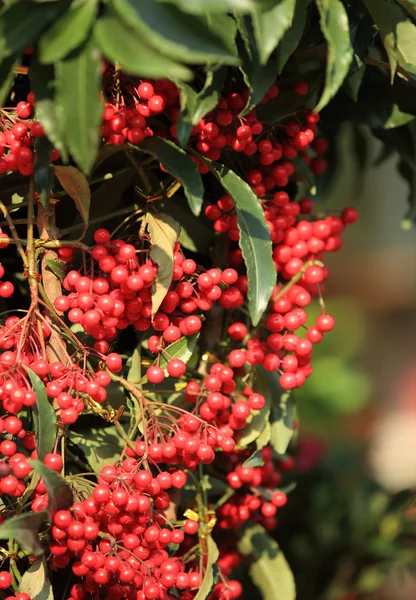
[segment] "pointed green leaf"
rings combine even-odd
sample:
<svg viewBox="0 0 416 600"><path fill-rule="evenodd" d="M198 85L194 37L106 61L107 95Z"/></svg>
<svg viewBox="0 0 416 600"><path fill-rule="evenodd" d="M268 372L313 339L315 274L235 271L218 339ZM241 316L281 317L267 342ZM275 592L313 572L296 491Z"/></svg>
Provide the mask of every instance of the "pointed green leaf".
<svg viewBox="0 0 416 600"><path fill-rule="evenodd" d="M265 406L259 411L251 414L246 425L242 431L239 441L239 445L242 449L260 438L264 438L264 433L267 428L267 426L269 419L271 402L270 396L266 396L260 388L260 392L265 395L266 401ZM256 448L261 450L261 447Z"/></svg>
<svg viewBox="0 0 416 600"><path fill-rule="evenodd" d="M89 427L85 430L78 432L71 430L69 438L72 443L83 452L88 463L94 473L99 473L102 467L115 462L119 457L125 445L114 426L107 427L98 429Z"/></svg>
<svg viewBox="0 0 416 600"><path fill-rule="evenodd" d="M192 16L171 5L158 3L153 0L113 0L113 8L132 29L136 30L138 34L155 48L171 58L190 63L203 63L214 60L231 64L237 64L239 60L230 53L220 37L207 28L204 22L196 16Z"/></svg>
<svg viewBox="0 0 416 600"><path fill-rule="evenodd" d="M390 115L384 125L385 129L392 129L390 128L400 127L407 124L415 119L415 115L404 112L401 111L397 104L393 104Z"/></svg>
<svg viewBox="0 0 416 600"><path fill-rule="evenodd" d="M216 176L233 200L237 216L237 222L240 233L239 243L246 266L248 279L248 300L250 316L253 324L257 325L266 309L276 281L276 271L272 256L272 244L263 209L259 199L248 184L244 181L233 171L227 167L218 163L210 163L209 167Z"/></svg>
<svg viewBox="0 0 416 600"><path fill-rule="evenodd" d="M263 7L259 6L252 16L254 29L259 55L260 64L265 65L274 49L277 47L284 34L292 24L295 8L296 0L279 0L277 3L269 4Z"/></svg>
<svg viewBox="0 0 416 600"><path fill-rule="evenodd" d="M39 537L38 533L41 525L46 519L47 515L46 511L30 512L22 514L7 520L0 526L0 539L3 540L13 539L17 541L22 548L32 553L36 556L42 554L43 550L39 542Z"/></svg>
<svg viewBox="0 0 416 600"><path fill-rule="evenodd" d="M48 495L48 510L50 519L56 511L69 508L73 503L74 499L72 489L66 480L59 474L48 467L42 462L38 460L29 460L30 463L35 471L40 474L46 487Z"/></svg>
<svg viewBox="0 0 416 600"><path fill-rule="evenodd" d="M252 524L245 527L243 534L237 544L239 552L250 560L249 573L253 581L260 591L263 600L295 600L296 596L296 591L294 578L290 568L282 552L274 539L259 525Z"/></svg>
<svg viewBox="0 0 416 600"><path fill-rule="evenodd" d="M0 105L4 106L7 100L12 88L14 80L15 75L14 70L18 63L15 56L11 56L6 58L1 62L0 69Z"/></svg>
<svg viewBox="0 0 416 600"><path fill-rule="evenodd" d="M180 89L180 95L181 111L178 119L175 124L176 132L179 142L183 146L187 145L192 127L198 124L199 120L202 118L216 106L221 95L225 78L227 71L225 67L214 69L206 67L206 78L204 86L200 92L196 92L190 85L182 82L177 82Z"/></svg>
<svg viewBox="0 0 416 600"><path fill-rule="evenodd" d="M304 159L300 156L296 156L292 161L300 178L304 181L309 190L312 195L316 195L316 185L315 178L314 174L309 166L305 163Z"/></svg>
<svg viewBox="0 0 416 600"><path fill-rule="evenodd" d="M32 408L35 433L36 451L39 459L43 460L46 455L52 451L55 444L57 432L56 416L53 408L48 399L45 386L37 374L32 371L29 367L22 365L26 371L30 379L33 390L36 395L36 402Z"/></svg>
<svg viewBox="0 0 416 600"><path fill-rule="evenodd" d="M64 262L66 261L56 260L47 259L46 258L45 263L47 266L56 276L62 282L66 275L68 263Z"/></svg>
<svg viewBox="0 0 416 600"><path fill-rule="evenodd" d="M164 371L166 377L170 377L167 371L167 365L170 359L180 359L186 364L190 359L196 348L198 337L199 339L199 332L189 337L183 336L177 341L169 345L165 349L166 353L161 354L160 360L156 359L153 364L161 367ZM142 379L141 383L147 383L147 378L145 375Z"/></svg>
<svg viewBox="0 0 416 600"><path fill-rule="evenodd" d="M35 179L37 192L39 195L42 205L47 208L49 204L51 190L54 182L54 176L51 164L51 160L52 146L49 140L45 137L35 139L35 146L36 150L34 175Z"/></svg>
<svg viewBox="0 0 416 600"><path fill-rule="evenodd" d="M264 462L261 456L261 450L257 450L243 463L242 468L247 468L260 467L264 465Z"/></svg>
<svg viewBox="0 0 416 600"><path fill-rule="evenodd" d="M40 34L47 26L51 22L67 9L69 5L69 0L62 0L64 1L54 3L36 4L30 1L20 1L8 7L4 7L0 12L0 55L2 59L24 52L32 43L36 42Z"/></svg>
<svg viewBox="0 0 416 600"><path fill-rule="evenodd" d="M57 85L58 103L63 125L63 132L70 152L82 171L88 174L94 163L99 149L99 129L102 118L103 103L101 97L102 67L102 55L90 38L81 47L74 51L57 64Z"/></svg>
<svg viewBox="0 0 416 600"><path fill-rule="evenodd" d="M181 182L190 208L197 217L200 214L203 201L204 190L201 176L196 165L186 153L185 151L172 142L158 137L149 137L140 144L140 149L153 155L163 166L170 174Z"/></svg>
<svg viewBox="0 0 416 600"><path fill-rule="evenodd" d="M98 0L75 0L64 14L54 21L50 27L44 33L39 40L38 49L41 63L51 64L63 58L83 43L87 37L94 20L96 13L98 4Z"/></svg>
<svg viewBox="0 0 416 600"><path fill-rule="evenodd" d="M218 578L219 570L216 563L219 557L219 551L211 535L208 535L206 539L207 553L207 560L205 568L205 574L201 583L198 589L198 592L194 598L194 600L205 600L210 593Z"/></svg>
<svg viewBox="0 0 416 600"><path fill-rule="evenodd" d="M261 368L258 371L258 384L259 390L270 403L269 419L267 432L268 436L266 443L270 443L274 450L279 454L284 454L293 436L293 401L291 395L283 390L279 384L279 375L275 372L269 372Z"/></svg>
<svg viewBox="0 0 416 600"><path fill-rule="evenodd" d="M348 18L345 8L340 0L316 0L316 4L320 15L320 24L322 32L328 44L327 57L326 77L324 89L320 100L315 110L318 112L325 106L338 90L347 74L352 60L353 54L351 46Z"/></svg>
<svg viewBox="0 0 416 600"><path fill-rule="evenodd" d="M166 77L187 80L192 78L192 73L188 68L169 58L154 48L146 44L136 31L125 24L115 15L107 13L97 21L94 31L95 39L105 57L114 63L118 63L123 69L129 73L143 77L162 78Z"/></svg>
<svg viewBox="0 0 416 600"><path fill-rule="evenodd" d="M296 50L302 38L306 21L308 1L306 0L296 0L295 9L291 25L286 31L283 36L278 47L278 73L281 74L285 65L290 57Z"/></svg>
<svg viewBox="0 0 416 600"><path fill-rule="evenodd" d="M31 72L32 88L36 98L36 118L42 125L47 137L54 146L60 152L62 159L66 162L68 158L68 154L66 149L63 130L62 116L62 112L57 100L55 69L53 65L40 65L36 51L32 57Z"/></svg>
<svg viewBox="0 0 416 600"><path fill-rule="evenodd" d="M28 594L32 600L53 600L53 593L51 584L48 576L46 563L43 558L39 558L33 563L23 575L19 587L19 592Z"/></svg>

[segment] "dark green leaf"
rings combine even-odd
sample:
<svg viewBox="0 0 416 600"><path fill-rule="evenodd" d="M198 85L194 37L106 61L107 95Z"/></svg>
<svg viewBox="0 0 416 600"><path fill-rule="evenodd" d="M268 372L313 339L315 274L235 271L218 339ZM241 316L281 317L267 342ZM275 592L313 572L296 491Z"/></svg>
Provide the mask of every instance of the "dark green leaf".
<svg viewBox="0 0 416 600"><path fill-rule="evenodd" d="M54 174L51 165L51 160L52 146L47 137L36 138L35 145L36 150L34 175L36 184L36 188L43 206L47 208L49 204L51 190L54 182Z"/></svg>
<svg viewBox="0 0 416 600"><path fill-rule="evenodd" d="M126 25L110 12L99 19L94 30L95 38L105 57L114 63L118 63L123 69L132 74L143 77L162 78L166 77L187 80L192 78L192 72L181 64L172 60L154 48L145 44L135 31Z"/></svg>
<svg viewBox="0 0 416 600"><path fill-rule="evenodd" d="M320 23L322 32L328 44L327 56L326 79L324 89L320 100L315 110L319 112L329 101L335 94L341 85L349 69L353 54L351 46L348 17L344 7L340 0L316 0L316 4L320 15Z"/></svg>
<svg viewBox="0 0 416 600"><path fill-rule="evenodd" d="M211 245L214 236L213 229L207 221L207 220L199 218L190 212L185 198L180 198L178 192L175 196L175 202L168 200L157 206L157 208L173 216L178 220L181 226L181 230L179 235L179 239L181 246L193 252L197 252L207 254Z"/></svg>
<svg viewBox="0 0 416 600"><path fill-rule="evenodd" d="M201 19L183 12L176 7L168 4L160 4L152 0L113 0L112 4L114 9L130 27L136 30L140 37L171 58L190 63L203 63L214 60L231 64L237 64L239 60L230 53L220 37L214 34Z"/></svg>
<svg viewBox="0 0 416 600"><path fill-rule="evenodd" d="M56 3L40 4L35 4L29 1L21 1L8 7L4 7L0 12L0 56L4 59L5 57L14 56L23 52L33 43L38 39L40 34L47 26L51 22L67 9L69 5L69 0L64 0Z"/></svg>
<svg viewBox="0 0 416 600"><path fill-rule="evenodd" d="M68 263L64 262L66 261L56 260L47 259L46 258L45 263L47 266L56 276L62 282L66 275Z"/></svg>
<svg viewBox="0 0 416 600"><path fill-rule="evenodd" d="M8 98L12 88L14 80L14 70L18 63L15 56L10 56L3 60L0 66L0 105L4 106Z"/></svg>
<svg viewBox="0 0 416 600"><path fill-rule="evenodd" d="M39 542L39 537L38 533L41 525L46 519L47 515L46 511L30 512L22 514L7 520L0 526L0 539L5 540L12 539L16 540L23 549L32 553L36 556L42 555L43 550Z"/></svg>
<svg viewBox="0 0 416 600"><path fill-rule="evenodd" d="M228 49L233 55L237 56L235 42L237 31L237 24L235 19L231 15L225 14L208 14L208 13L201 17L201 19L210 30L220 38Z"/></svg>
<svg viewBox="0 0 416 600"><path fill-rule="evenodd" d="M231 197L232 197L237 215L237 222L240 233L239 243L246 266L248 278L248 299L250 316L253 324L257 325L266 309L276 281L276 270L272 258L272 246L270 236L262 206L258 198L248 184L244 181L233 171L227 167L218 163L208 165Z"/></svg>
<svg viewBox="0 0 416 600"><path fill-rule="evenodd" d="M365 6L359 5L355 5L355 9L348 11L351 43L353 47L353 60L350 67L350 75L362 67L369 53L375 42L377 34L377 29L370 14L366 11Z"/></svg>
<svg viewBox="0 0 416 600"><path fill-rule="evenodd" d="M205 568L205 575L199 587L198 592L194 598L194 600L205 600L210 593L218 578L219 570L216 563L219 557L219 551L211 535L208 535L206 539L207 551L207 560Z"/></svg>
<svg viewBox="0 0 416 600"><path fill-rule="evenodd" d="M365 65L363 65L353 73L349 78L344 81L342 89L351 97L354 102L358 102L358 97L361 86L365 73L366 69Z"/></svg>
<svg viewBox="0 0 416 600"><path fill-rule="evenodd" d="M264 465L264 462L261 456L261 450L257 450L243 463L242 468L247 468L260 467Z"/></svg>
<svg viewBox="0 0 416 600"><path fill-rule="evenodd" d="M162 3L167 2L175 4L182 10L189 13L203 15L207 13L227 13L231 11L246 12L252 11L256 8L257 0L155 0Z"/></svg>
<svg viewBox="0 0 416 600"><path fill-rule="evenodd" d="M414 18L412 19L416 19L416 3L412 0L398 0L399 4Z"/></svg>
<svg viewBox="0 0 416 600"><path fill-rule="evenodd" d="M41 63L51 64L63 58L83 43L87 37L94 20L96 13L98 4L98 0L75 0L64 14L60 18L56 19L41 37L39 41L38 48L39 55Z"/></svg>
<svg viewBox="0 0 416 600"><path fill-rule="evenodd" d="M57 430L56 417L55 412L47 396L45 386L37 374L27 367L23 365L30 379L33 390L36 395L36 402L32 408L34 424L36 448L38 459L43 460L46 455L52 451L56 440Z"/></svg>
<svg viewBox="0 0 416 600"><path fill-rule="evenodd" d="M296 0L295 8L292 23L283 36L278 47L278 73L281 73L288 60L297 48L301 40L305 26L307 11L307 0Z"/></svg>
<svg viewBox="0 0 416 600"><path fill-rule="evenodd" d="M242 431L239 441L239 445L241 448L246 447L253 442L256 441L263 436L269 420L270 410L270 396L265 395L266 401L265 406L259 411L250 415L246 425ZM259 393L264 393L261 389Z"/></svg>
<svg viewBox="0 0 416 600"><path fill-rule="evenodd" d="M266 532L260 525L253 525L245 527L243 534L237 544L239 552L250 560L249 573L253 581L261 592L261 596L263 600L295 600L296 596L296 591L294 577L286 560L275 540L270 536Z"/></svg>
<svg viewBox="0 0 416 600"><path fill-rule="evenodd" d="M86 43L57 64L57 81L58 103L62 118L64 135L70 152L82 171L89 173L97 156L99 145L99 128L101 123L103 106L101 95L102 67L102 58L100 52L90 38Z"/></svg>
<svg viewBox="0 0 416 600"><path fill-rule="evenodd" d="M89 428L80 432L70 431L70 441L83 452L89 465L94 473L98 473L102 467L115 462L119 457L125 445L114 426L110 426L103 428Z"/></svg>
<svg viewBox="0 0 416 600"><path fill-rule="evenodd" d="M310 168L305 162L303 158L297 155L292 161L300 178L304 181L309 190L312 195L316 194L316 186L314 174Z"/></svg>
<svg viewBox="0 0 416 600"><path fill-rule="evenodd" d="M266 64L272 52L277 46L285 33L292 24L295 8L296 0L280 0L277 3L269 4L263 7L259 6L252 16L254 29L259 55L259 60L261 65Z"/></svg>
<svg viewBox="0 0 416 600"><path fill-rule="evenodd" d="M160 360L156 359L153 364L159 366L165 371L165 376L169 377L166 366L171 359L181 359L186 365L196 349L197 341L199 337L199 332L189 337L185 336L182 337L177 341L169 345L165 348L166 354L162 354ZM141 383L146 383L148 377L144 376Z"/></svg>
<svg viewBox="0 0 416 600"><path fill-rule="evenodd" d="M86 232L88 227L91 201L91 190L87 179L84 174L73 166L59 166L54 166L54 172L59 182L68 195L73 199L77 209L80 214L84 224L83 236Z"/></svg>
<svg viewBox="0 0 416 600"><path fill-rule="evenodd" d="M38 460L29 460L30 463L35 471L40 474L46 487L48 496L48 512L51 519L56 511L69 508L73 503L74 499L72 489L66 480L59 474L48 467L42 462Z"/></svg>
<svg viewBox="0 0 416 600"><path fill-rule="evenodd" d="M196 92L190 85L182 82L177 82L181 92L180 96L181 110L179 117L175 124L176 132L180 146L186 146L189 140L189 136L193 126L210 111L216 106L221 95L226 72L226 68L216 68L206 67L206 78L204 86L200 92Z"/></svg>
<svg viewBox="0 0 416 600"><path fill-rule="evenodd" d="M204 190L201 176L196 165L186 153L185 151L172 142L158 137L150 137L141 142L140 149L153 155L163 166L170 174L181 182L191 210L197 216L200 214L203 201Z"/></svg>
<svg viewBox="0 0 416 600"><path fill-rule="evenodd" d="M57 102L56 93L55 67L51 65L40 65L36 51L32 57L31 70L32 88L36 97L36 117L42 125L46 135L56 149L60 152L62 158L66 163L68 156L64 139L61 109Z"/></svg>
<svg viewBox="0 0 416 600"><path fill-rule="evenodd" d="M263 369L258 369L258 383L259 391L263 394L270 404L269 419L270 426L269 435L269 441L274 450L279 454L284 454L293 435L293 402L290 393L285 392L279 385L279 375L275 372L269 372Z"/></svg>
<svg viewBox="0 0 416 600"><path fill-rule="evenodd" d="M23 575L19 587L19 591L20 593L24 592L30 596L31 600L53 600L53 593L51 584L47 575L47 567L44 559L39 558L33 563Z"/></svg>

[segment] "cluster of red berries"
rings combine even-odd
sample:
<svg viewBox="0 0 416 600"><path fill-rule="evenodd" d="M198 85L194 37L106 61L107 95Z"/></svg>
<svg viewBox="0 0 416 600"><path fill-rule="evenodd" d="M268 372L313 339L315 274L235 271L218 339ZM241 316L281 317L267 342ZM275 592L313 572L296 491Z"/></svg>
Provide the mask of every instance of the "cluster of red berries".
<svg viewBox="0 0 416 600"><path fill-rule="evenodd" d="M124 598L149 600L163 598L167 600L171 598L170 592L174 587L179 593L184 590L197 589L200 584L200 575L194 561L186 562L170 557L167 548L170 543L181 545L187 536L194 536L198 531L198 522L188 518L182 526L172 526L164 513L171 500L167 490L172 487L180 488L185 485L186 477L182 471L161 471L155 478L149 470L141 468L140 462L132 458L126 458L120 466L109 466L102 469L91 497L74 504L71 510L60 510L54 514L50 548L55 566L61 568L69 564L71 558L76 558L71 567L75 575L84 578L83 583L73 586L70 597L74 600L83 600L105 590L106 595L113 600Z"/></svg>

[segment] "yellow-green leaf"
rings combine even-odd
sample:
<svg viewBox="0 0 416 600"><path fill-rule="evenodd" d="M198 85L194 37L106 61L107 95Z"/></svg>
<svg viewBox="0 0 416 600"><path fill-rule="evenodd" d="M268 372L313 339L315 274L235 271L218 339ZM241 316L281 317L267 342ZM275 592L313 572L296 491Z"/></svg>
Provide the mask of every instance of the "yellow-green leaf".
<svg viewBox="0 0 416 600"><path fill-rule="evenodd" d="M53 600L53 593L51 584L47 572L47 567L44 558L38 558L28 569L23 575L19 587L19 592L29 594L31 600Z"/></svg>
<svg viewBox="0 0 416 600"><path fill-rule="evenodd" d="M158 270L152 292L152 316L156 313L164 299L171 283L173 274L174 262L174 247L179 237L180 227L179 223L172 217L164 213L154 213L149 211L146 216L147 225L152 246L150 253L150 257L158 264Z"/></svg>

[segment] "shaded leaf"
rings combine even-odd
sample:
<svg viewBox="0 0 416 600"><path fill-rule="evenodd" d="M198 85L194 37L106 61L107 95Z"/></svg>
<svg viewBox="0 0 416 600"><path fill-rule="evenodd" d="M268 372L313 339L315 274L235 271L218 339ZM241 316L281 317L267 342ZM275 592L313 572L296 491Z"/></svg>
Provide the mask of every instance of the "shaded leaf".
<svg viewBox="0 0 416 600"><path fill-rule="evenodd" d="M293 435L293 404L290 393L284 392L279 384L279 375L275 372L269 372L263 369L258 369L258 385L260 391L268 401L270 407L269 414L269 442L278 454L284 454Z"/></svg>
<svg viewBox="0 0 416 600"><path fill-rule="evenodd" d="M149 210L146 214L146 221L152 246L150 252L150 257L155 261L158 266L157 274L152 289L152 317L157 312L167 293L170 285L172 281L174 265L174 247L178 239L180 228L179 223L172 217L164 213L154 213Z"/></svg>
<svg viewBox="0 0 416 600"><path fill-rule="evenodd" d="M40 474L46 487L48 496L48 509L49 517L52 518L55 512L62 509L66 509L72 506L74 499L72 489L66 480L59 474L48 467L42 462L38 460L29 460L34 470Z"/></svg>
<svg viewBox="0 0 416 600"><path fill-rule="evenodd" d="M216 564L219 557L219 551L211 535L208 535L206 539L207 553L207 560L205 568L205 574L198 589L198 592L194 598L194 600L205 600L210 593L218 578L219 570L217 564Z"/></svg>
<svg viewBox="0 0 416 600"><path fill-rule="evenodd" d="M316 186L315 177L311 169L305 162L301 156L296 156L292 161L300 178L304 181L309 190L312 195L316 194Z"/></svg>
<svg viewBox="0 0 416 600"><path fill-rule="evenodd" d="M68 158L64 136L62 118L62 107L58 104L56 95L57 93L56 88L55 67L52 65L41 65L38 60L37 52L35 52L32 58L31 66L32 84L32 88L36 98L36 117L42 125L46 135L56 149L60 152L62 159L66 162Z"/></svg>
<svg viewBox="0 0 416 600"><path fill-rule="evenodd" d="M60 18L56 19L41 37L38 44L38 49L40 62L50 64L62 59L84 42L87 37L94 20L96 13L98 4L97 0L75 0Z"/></svg>
<svg viewBox="0 0 416 600"><path fill-rule="evenodd" d="M7 57L22 53L33 43L38 39L40 34L47 26L51 22L61 13L65 11L69 5L69 0L62 0L64 1L54 3L36 4L30 1L21 1L8 7L4 7L0 12L0 55L3 59Z"/></svg>
<svg viewBox="0 0 416 600"><path fill-rule="evenodd" d="M36 184L36 188L43 206L47 208L49 204L51 190L54 182L54 174L51 165L51 160L52 146L49 140L45 137L35 139L35 147L36 149L34 175Z"/></svg>
<svg viewBox="0 0 416 600"><path fill-rule="evenodd" d="M73 166L55 166L54 169L55 174L60 184L72 199L73 199L77 209L81 216L84 224L84 236L88 227L91 198L91 193L88 181L84 174Z"/></svg>
<svg viewBox="0 0 416 600"><path fill-rule="evenodd" d="M198 217L202 207L204 191L202 180L197 167L185 151L172 142L158 137L146 138L140 145L140 149L152 154L163 166L170 174L181 182L191 211Z"/></svg>
<svg viewBox="0 0 416 600"><path fill-rule="evenodd" d="M13 84L15 75L14 74L14 70L18 63L14 55L2 60L0 67L0 105L3 106L5 105L11 91Z"/></svg>
<svg viewBox="0 0 416 600"><path fill-rule="evenodd" d="M47 266L56 276L62 282L66 275L67 271L67 264L65 261L57 260L47 259L46 258L45 263Z"/></svg>
<svg viewBox="0 0 416 600"><path fill-rule="evenodd" d="M176 132L180 146L185 146L189 140L189 136L193 126L210 111L216 106L221 95L226 72L226 68L218 68L214 70L212 67L206 67L206 77L203 89L198 93L189 85L182 82L177 82L180 89L180 95L181 111L175 125Z"/></svg>
<svg viewBox="0 0 416 600"><path fill-rule="evenodd" d="M202 20L197 17L183 12L175 6L154 2L154 0L113 0L112 5L114 9L132 29L136 30L138 34L155 48L170 58L181 60L190 63L196 63L216 60L230 64L237 64L239 60L230 53L220 37L211 31Z"/></svg>
<svg viewBox="0 0 416 600"><path fill-rule="evenodd" d="M261 456L261 450L257 450L243 463L242 467L245 468L260 467L264 465L264 462Z"/></svg>
<svg viewBox="0 0 416 600"><path fill-rule="evenodd" d="M99 129L102 118L103 102L101 98L102 70L102 55L90 37L83 45L58 62L56 67L57 81L57 101L62 119L63 131L69 150L82 172L89 173L97 156L99 145Z"/></svg>
<svg viewBox="0 0 416 600"><path fill-rule="evenodd" d="M51 584L47 572L47 567L44 558L38 558L35 562L30 565L28 569L23 575L19 587L19 592L29 594L31 600L53 600L53 593Z"/></svg>
<svg viewBox="0 0 416 600"><path fill-rule="evenodd" d="M206 13L227 13L230 11L246 11L246 12L254 10L256 7L257 0L176 0L155 0L159 2L167 2L175 4L181 8L185 12L203 15Z"/></svg>
<svg viewBox="0 0 416 600"><path fill-rule="evenodd" d="M142 377L141 360L141 343L140 341L134 350L131 358L130 367L128 372L127 379L130 382L140 382ZM127 402L127 406L130 412L130 425L128 434L129 438L133 429L141 418L140 404L134 394L126 394Z"/></svg>
<svg viewBox="0 0 416 600"><path fill-rule="evenodd" d="M266 400L265 406L259 411L255 413L251 413L246 425L242 431L239 441L239 446L242 448L247 446L258 439L263 433L267 425L269 419L271 402L269 397L265 396Z"/></svg>
<svg viewBox="0 0 416 600"><path fill-rule="evenodd" d="M366 69L367 68L363 65L353 73L354 74L344 81L343 86L343 90L351 97L354 102L358 102L358 97L361 86Z"/></svg>
<svg viewBox="0 0 416 600"><path fill-rule="evenodd" d="M188 362L195 350L197 345L197 341L199 337L199 332L191 336L183 336L177 341L165 347L166 354L161 354L160 360L156 359L153 364L159 366L164 370L165 376L169 376L167 369L167 363L172 359L180 359L186 364ZM148 377L144 376L141 383L146 383ZM171 358L167 358L168 354Z"/></svg>
<svg viewBox="0 0 416 600"><path fill-rule="evenodd" d="M260 5L252 16L255 37L259 54L259 61L261 65L265 65L274 49L275 49L286 31L291 26L294 13L296 0L281 0L277 3Z"/></svg>
<svg viewBox="0 0 416 600"><path fill-rule="evenodd" d="M272 258L272 246L269 231L261 203L249 185L244 181L233 171L227 167L218 163L209 163L209 167L228 193L232 197L237 215L237 222L240 233L239 243L246 266L248 278L248 300L250 316L253 324L257 325L266 309L276 281L276 270Z"/></svg>
<svg viewBox="0 0 416 600"><path fill-rule="evenodd" d="M324 107L335 94L341 85L349 69L353 54L351 46L348 19L348 17L344 7L340 0L316 0L316 4L320 15L320 24L322 32L328 44L327 57L326 77L324 89L320 100L315 110L318 112Z"/></svg>
<svg viewBox="0 0 416 600"><path fill-rule="evenodd" d="M7 520L0 526L0 539L4 540L13 539L17 541L22 548L30 552L36 556L42 554L43 550L39 542L39 537L38 533L41 525L46 519L47 515L46 511L30 512L22 514Z"/></svg>
<svg viewBox="0 0 416 600"><path fill-rule="evenodd" d="M129 73L143 77L160 78L166 77L187 80L192 78L192 73L188 68L169 58L154 48L145 44L135 30L124 23L116 16L111 13L106 13L95 25L94 34L96 41L105 57L114 63L118 63L123 69Z"/></svg>
<svg viewBox="0 0 416 600"><path fill-rule="evenodd" d="M125 445L114 426L107 427L98 429L93 427L81 432L71 431L69 437L71 442L77 446L84 454L89 465L94 473L98 473L103 466L114 463L119 457Z"/></svg>
<svg viewBox="0 0 416 600"><path fill-rule="evenodd" d="M157 206L164 212L171 215L179 221L181 228L179 238L181 246L193 252L197 252L205 254L208 253L213 239L214 234L213 229L205 219L201 219L197 217L189 211L185 198L180 198L178 194L175 195L175 202L167 201L162 202Z"/></svg>
<svg viewBox="0 0 416 600"><path fill-rule="evenodd" d="M38 458L42 461L48 453L52 452L56 440L57 430L56 417L55 412L47 396L45 386L37 374L32 371L29 367L22 365L29 377L34 391L36 395L36 402L32 407L32 411L34 423L36 450Z"/></svg>
<svg viewBox="0 0 416 600"><path fill-rule="evenodd" d="M274 539L259 525L250 524L245 528L242 536L237 543L238 551L250 560L249 573L253 581L261 592L263 600L295 600L296 596L296 591L294 578L290 568L282 552Z"/></svg>
<svg viewBox="0 0 416 600"><path fill-rule="evenodd" d="M308 3L307 0L296 0L294 13L291 25L284 34L278 46L278 72L280 75L283 69L291 55L295 52L301 40L305 26L307 11L307 7Z"/></svg>

